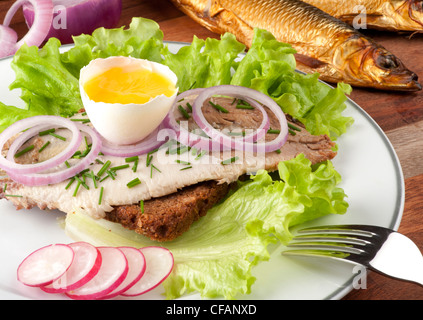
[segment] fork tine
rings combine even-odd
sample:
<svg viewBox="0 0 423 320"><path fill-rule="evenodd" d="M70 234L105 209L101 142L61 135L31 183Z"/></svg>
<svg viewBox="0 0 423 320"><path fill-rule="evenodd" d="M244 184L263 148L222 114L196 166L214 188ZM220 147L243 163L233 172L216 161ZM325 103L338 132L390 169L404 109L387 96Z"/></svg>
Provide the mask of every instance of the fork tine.
<svg viewBox="0 0 423 320"><path fill-rule="evenodd" d="M332 243L322 242L316 241L318 242L307 242L291 243L286 247L290 249L283 252L285 253L289 253L289 251L296 251L296 254L299 254L300 251L304 251L305 253L308 251L313 251L314 254L317 254L319 250L319 252L324 255L328 255L331 251L332 253L336 252L340 253L355 254L357 255L365 253L363 249L356 247L350 244L346 244L341 242Z"/></svg>
<svg viewBox="0 0 423 320"><path fill-rule="evenodd" d="M377 234L372 231L371 227L358 225L335 225L331 226L325 226L311 227L299 230L298 234L306 235L307 234L323 234L321 233L330 234L338 234L359 236L368 237L376 236Z"/></svg>
<svg viewBox="0 0 423 320"><path fill-rule="evenodd" d="M362 261L375 252L375 247L374 242L386 237L392 230L373 226L359 225L332 225L330 226L325 226L311 227L299 230L297 234L287 246L287 250L283 251L284 255L320 256L336 258L340 258L352 261Z"/></svg>
<svg viewBox="0 0 423 320"><path fill-rule="evenodd" d="M314 234L312 235L302 235L294 237L291 241L301 242L326 243L324 242L331 243L338 243L349 244L358 246L362 246L369 245L371 242L364 237L358 236L354 237L338 235L324 234Z"/></svg>

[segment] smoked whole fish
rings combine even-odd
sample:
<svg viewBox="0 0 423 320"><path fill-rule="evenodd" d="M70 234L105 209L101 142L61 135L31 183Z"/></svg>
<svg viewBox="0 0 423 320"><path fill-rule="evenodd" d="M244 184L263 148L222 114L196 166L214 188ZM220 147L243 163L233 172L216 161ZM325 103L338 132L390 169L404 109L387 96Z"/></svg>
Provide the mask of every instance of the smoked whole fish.
<svg viewBox="0 0 423 320"><path fill-rule="evenodd" d="M301 0L317 7L323 11L335 17L352 25L356 28L364 28L397 31L423 32L423 0Z"/></svg>
<svg viewBox="0 0 423 320"><path fill-rule="evenodd" d="M386 49L371 39L365 36L346 23L333 17L319 9L300 0L172 0L176 7L193 19L210 30L220 34L227 32L233 33L239 41L250 47L255 28L264 29L272 33L278 41L291 44L296 51L297 66L299 70L309 73L319 72L322 80L334 83L339 82L345 82L358 87L368 87L387 90L406 91L414 91L421 90L417 75L405 67L401 60Z"/></svg>

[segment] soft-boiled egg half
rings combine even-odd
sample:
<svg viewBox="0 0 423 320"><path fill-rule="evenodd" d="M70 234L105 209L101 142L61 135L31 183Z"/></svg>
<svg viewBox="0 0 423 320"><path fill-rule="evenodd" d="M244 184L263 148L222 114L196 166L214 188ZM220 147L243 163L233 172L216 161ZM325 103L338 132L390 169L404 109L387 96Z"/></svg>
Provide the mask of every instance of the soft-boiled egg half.
<svg viewBox="0 0 423 320"><path fill-rule="evenodd" d="M107 140L115 144L131 144L141 141L156 129L166 116L175 100L178 90L176 86L177 77L167 66L146 60L119 56L92 60L88 65L81 69L80 78L80 88L81 96L85 110L94 128Z"/></svg>

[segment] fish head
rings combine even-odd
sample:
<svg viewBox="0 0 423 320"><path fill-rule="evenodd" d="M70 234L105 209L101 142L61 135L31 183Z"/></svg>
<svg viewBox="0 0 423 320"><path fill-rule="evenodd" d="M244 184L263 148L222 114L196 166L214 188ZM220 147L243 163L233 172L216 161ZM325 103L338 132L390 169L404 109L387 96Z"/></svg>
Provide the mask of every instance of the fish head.
<svg viewBox="0 0 423 320"><path fill-rule="evenodd" d="M384 10L390 13L388 15L404 28L402 29L411 31L416 30L422 30L423 26L423 0L394 0L389 3L385 4Z"/></svg>
<svg viewBox="0 0 423 320"><path fill-rule="evenodd" d="M345 77L349 77L352 85L366 87L370 87L387 90L408 91L417 91L423 89L418 80L417 74L411 71L405 66L401 60L382 46L376 44L366 37L361 35L352 37L338 50L335 63L337 64L339 70L344 73Z"/></svg>

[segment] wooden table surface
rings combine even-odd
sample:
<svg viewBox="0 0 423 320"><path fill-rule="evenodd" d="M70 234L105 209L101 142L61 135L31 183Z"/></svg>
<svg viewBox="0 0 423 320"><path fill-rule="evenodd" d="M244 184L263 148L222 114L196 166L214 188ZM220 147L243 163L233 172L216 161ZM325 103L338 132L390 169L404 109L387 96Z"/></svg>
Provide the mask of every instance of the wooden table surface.
<svg viewBox="0 0 423 320"><path fill-rule="evenodd" d="M421 189L423 182L423 91L415 93L403 93L387 92L355 88L350 97L372 116L386 134L394 146L401 163L405 180L405 206L399 231L411 238L423 250L423 193ZM168 40L190 42L194 34L200 38L215 37L219 36L200 26L175 8L168 0L123 0L123 7L120 25L128 25L133 17L138 16L156 20L164 33L164 39ZM386 278L373 272L368 275L366 289L353 290L343 299L350 300L376 300L423 299L423 288L413 284ZM386 32L365 32L396 55L423 80L423 34L416 34L410 39L409 35ZM12 21L11 25L18 33L20 37L26 33L27 29L22 15L19 11ZM0 5L0 21L2 21L8 9L14 1L10 0L1 0Z"/></svg>

